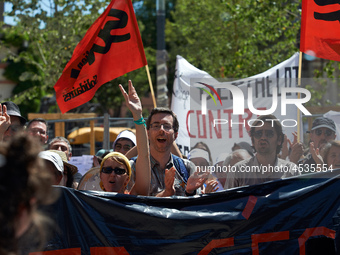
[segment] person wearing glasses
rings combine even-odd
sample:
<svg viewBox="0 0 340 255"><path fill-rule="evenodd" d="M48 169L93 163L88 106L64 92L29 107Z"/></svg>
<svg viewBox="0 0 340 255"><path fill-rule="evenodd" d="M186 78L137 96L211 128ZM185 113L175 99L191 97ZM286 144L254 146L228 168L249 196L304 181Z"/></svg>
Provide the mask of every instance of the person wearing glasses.
<svg viewBox="0 0 340 255"><path fill-rule="evenodd" d="M142 116L142 107L141 102L133 86L131 81L129 81L128 88L128 94L120 84L119 86L121 91L125 99L126 104L128 108L132 113L135 125L136 131L137 142L139 146L137 148L139 157L136 161L136 167L135 180L134 184L129 192L132 195L143 195L147 196L149 194L150 180L151 180L150 173L150 158L146 127L144 118ZM100 167L100 186L103 191L122 193L126 193L126 187L131 178L132 174L130 163L128 158L120 152L111 152L103 158Z"/></svg>
<svg viewBox="0 0 340 255"><path fill-rule="evenodd" d="M335 140L336 136L336 126L333 120L329 118L325 117L317 117L313 122L311 130L307 132L310 133L309 153L302 159L298 162L298 166L303 165L304 169L317 168L317 166L320 162L324 162L320 154L323 147L330 141ZM320 165L322 169L322 167L324 166Z"/></svg>
<svg viewBox="0 0 340 255"><path fill-rule="evenodd" d="M174 112L167 108L159 107L155 107L151 112L147 119L146 123L150 148L151 173L150 196L166 197L175 195L178 196L191 196L196 194L196 189L200 193L200 188L206 180L209 174L202 174L196 171L195 170L195 165L191 162L189 160L183 159L171 153L172 148L178 134L179 124L177 117ZM134 172L136 168L135 158L131 158L130 163ZM137 158L137 163L140 156L139 152ZM138 147L140 147L139 143L137 140Z"/></svg>
<svg viewBox="0 0 340 255"><path fill-rule="evenodd" d="M26 127L26 132L34 137L35 137L40 141L42 145L45 145L47 143L48 139L48 125L45 119L41 118L35 118L31 120L30 120Z"/></svg>
<svg viewBox="0 0 340 255"><path fill-rule="evenodd" d="M281 149L284 137L281 124L274 115L262 115L255 120L250 130L251 141L256 153L252 158L237 162L228 174L226 185L227 189L235 187L258 184L273 180L292 176L301 174L300 173L297 168L296 164L277 157Z"/></svg>
<svg viewBox="0 0 340 255"><path fill-rule="evenodd" d="M124 130L120 132L117 137L113 143L112 149L116 152L119 152L125 155L128 151L136 145L136 137L134 133L132 131L128 130Z"/></svg>

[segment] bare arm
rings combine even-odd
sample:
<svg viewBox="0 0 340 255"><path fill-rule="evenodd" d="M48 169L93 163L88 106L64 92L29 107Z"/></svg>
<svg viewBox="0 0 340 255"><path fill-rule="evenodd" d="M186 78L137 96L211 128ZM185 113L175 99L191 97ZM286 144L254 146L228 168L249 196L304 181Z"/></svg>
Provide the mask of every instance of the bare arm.
<svg viewBox="0 0 340 255"><path fill-rule="evenodd" d="M146 128L144 124L139 125L135 123L137 144L138 144L137 149L138 157L136 163L136 178L135 183L131 190L130 194L135 195L149 195L149 190L151 179L151 169L150 158L149 145L148 141ZM128 90L128 95L122 86L123 85L119 85L127 106L132 113L134 121L136 121L142 118L142 107L141 102L131 81L129 81Z"/></svg>
<svg viewBox="0 0 340 255"><path fill-rule="evenodd" d="M138 155L137 149L137 146L135 146L131 148L125 155L128 159L132 159L130 158L134 157Z"/></svg>

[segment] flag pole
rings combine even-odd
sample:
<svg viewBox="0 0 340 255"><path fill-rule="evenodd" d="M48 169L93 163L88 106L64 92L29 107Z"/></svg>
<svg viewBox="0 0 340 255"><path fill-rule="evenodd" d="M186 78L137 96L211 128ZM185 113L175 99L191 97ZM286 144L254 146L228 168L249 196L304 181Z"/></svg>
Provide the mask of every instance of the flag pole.
<svg viewBox="0 0 340 255"><path fill-rule="evenodd" d="M150 89L153 102L154 108L158 107L157 106L154 93L152 82L149 69L148 65L145 65L146 70L149 82Z"/></svg>
<svg viewBox="0 0 340 255"><path fill-rule="evenodd" d="M301 140L301 116L300 118L301 114L299 107L297 110L297 141L300 142ZM302 64L302 55L303 55L301 51L299 53L299 59L298 76L298 87L301 87L301 82ZM302 94L298 93L298 99L300 99L301 95Z"/></svg>

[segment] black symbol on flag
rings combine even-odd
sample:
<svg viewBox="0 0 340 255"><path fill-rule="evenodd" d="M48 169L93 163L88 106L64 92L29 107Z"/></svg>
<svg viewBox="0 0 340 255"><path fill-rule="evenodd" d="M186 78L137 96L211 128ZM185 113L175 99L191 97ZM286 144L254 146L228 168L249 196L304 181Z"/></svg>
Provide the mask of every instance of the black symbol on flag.
<svg viewBox="0 0 340 255"><path fill-rule="evenodd" d="M340 23L340 10L338 11L327 13L322 13L314 12L314 18L318 20L330 21L334 21L338 20Z"/></svg>
<svg viewBox="0 0 340 255"><path fill-rule="evenodd" d="M80 74L80 70L74 69L72 69L71 72L71 78L72 78L76 79L79 75Z"/></svg>
<svg viewBox="0 0 340 255"><path fill-rule="evenodd" d="M127 13L121 10L115 9L111 9L108 16L118 18L118 20L111 20L106 22L104 26L100 31L97 36L103 40L106 46L100 46L94 43L90 50L88 56L87 61L89 65L93 64L95 61L95 57L94 52L102 54L106 54L110 49L112 43L117 43L121 42L128 41L131 37L130 33L125 34L121 35L111 35L111 30L120 29L125 28L128 22L128 17ZM72 69L70 77L75 79L80 75L80 70ZM79 68L81 69L83 65Z"/></svg>
<svg viewBox="0 0 340 255"><path fill-rule="evenodd" d="M331 21L336 21L336 20L340 21L340 10L338 11L336 11L328 13L324 13L314 12L314 18L318 20ZM320 6L323 6L335 4L339 4L340 2L340 0L314 0L315 3Z"/></svg>
<svg viewBox="0 0 340 255"><path fill-rule="evenodd" d="M317 5L322 6L334 4L339 4L340 2L340 0L314 0L314 1Z"/></svg>

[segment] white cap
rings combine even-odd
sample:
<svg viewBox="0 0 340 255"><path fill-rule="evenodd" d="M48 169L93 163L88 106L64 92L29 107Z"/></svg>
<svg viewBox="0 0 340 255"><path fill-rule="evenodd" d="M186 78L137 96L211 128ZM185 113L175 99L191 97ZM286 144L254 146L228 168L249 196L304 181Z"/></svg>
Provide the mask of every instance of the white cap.
<svg viewBox="0 0 340 255"><path fill-rule="evenodd" d="M39 157L43 159L47 160L53 163L57 170L61 172L62 173L64 173L64 169L63 162L61 158L57 153L49 151L43 151L39 153Z"/></svg>
<svg viewBox="0 0 340 255"><path fill-rule="evenodd" d="M114 151L115 146L117 141L122 138L129 139L133 144L134 147L136 144L136 137L134 133L132 131L128 130L124 130L120 132L114 142L112 147Z"/></svg>
<svg viewBox="0 0 340 255"><path fill-rule="evenodd" d="M191 150L188 155L188 158L189 160L195 158L203 158L208 162L210 162L209 157L209 153L206 151L202 149L196 148L192 150Z"/></svg>
<svg viewBox="0 0 340 255"><path fill-rule="evenodd" d="M219 154L216 159L215 164L215 165L220 162L224 162L227 156L231 154L229 153L226 152Z"/></svg>

